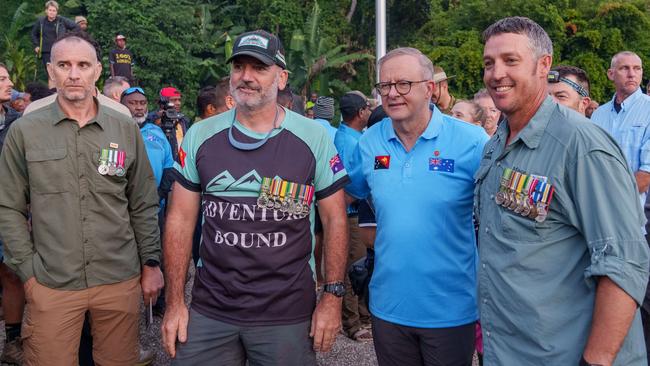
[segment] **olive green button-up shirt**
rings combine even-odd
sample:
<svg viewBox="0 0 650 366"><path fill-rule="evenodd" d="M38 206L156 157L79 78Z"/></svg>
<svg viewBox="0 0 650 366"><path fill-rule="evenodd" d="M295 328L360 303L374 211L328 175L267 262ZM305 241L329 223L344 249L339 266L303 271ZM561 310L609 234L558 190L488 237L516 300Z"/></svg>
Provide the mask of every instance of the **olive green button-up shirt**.
<svg viewBox="0 0 650 366"><path fill-rule="evenodd" d="M66 118L57 101L24 117L12 124L0 156L0 234L5 246L5 262L24 281L34 276L38 282L52 288L74 290L123 281L138 276L143 263L150 259L160 260L160 238L157 220L158 198L155 182L138 126L129 118L99 103L97 116L81 129L76 121ZM98 170L102 148L125 152L124 166L127 174L121 176L101 175ZM33 219L31 236L27 224L28 211Z"/></svg>
<svg viewBox="0 0 650 366"><path fill-rule="evenodd" d="M590 332L598 277L607 276L641 305L648 278L649 258L648 247L641 230L645 221L636 189L636 184L620 148L606 132L573 111L558 105L549 96L525 128L505 147L505 142L509 132L507 124L501 125L485 147L482 162L476 174L475 213L479 220L479 295L480 315L483 331L485 365L578 365ZM555 189L546 221L538 222L496 204L495 198L505 168L513 168L525 173L547 178ZM646 365L645 348L639 310L614 365Z"/></svg>

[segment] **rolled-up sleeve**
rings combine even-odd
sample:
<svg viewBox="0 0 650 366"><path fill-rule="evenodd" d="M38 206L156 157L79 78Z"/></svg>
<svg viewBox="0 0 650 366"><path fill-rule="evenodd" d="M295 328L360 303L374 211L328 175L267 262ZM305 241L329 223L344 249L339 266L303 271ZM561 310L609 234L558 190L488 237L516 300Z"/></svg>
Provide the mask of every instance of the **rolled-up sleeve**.
<svg viewBox="0 0 650 366"><path fill-rule="evenodd" d="M143 264L148 260L152 259L159 262L161 254L160 240L160 236L158 224L158 216L159 204L156 183L147 155L144 142L136 124L133 124L133 137L135 141L136 158L130 167L127 174L128 181L126 193L129 203L129 213L133 230L138 247L141 263Z"/></svg>
<svg viewBox="0 0 650 366"><path fill-rule="evenodd" d="M5 262L11 269L15 271L23 282L34 276L33 263L34 245L31 239L27 224L29 196L28 174L22 133L17 124L13 124L9 131L0 156L0 235L4 244L4 250Z"/></svg>
<svg viewBox="0 0 650 366"><path fill-rule="evenodd" d="M586 240L590 255L590 264L585 270L585 279L593 285L593 277L607 276L634 299L640 305L643 301L648 281L649 265L649 249L642 232L645 221L634 183L634 178L631 174L622 155L615 152L602 150L593 150L577 158L574 167L568 167L570 187L575 201L576 212L569 214Z"/></svg>

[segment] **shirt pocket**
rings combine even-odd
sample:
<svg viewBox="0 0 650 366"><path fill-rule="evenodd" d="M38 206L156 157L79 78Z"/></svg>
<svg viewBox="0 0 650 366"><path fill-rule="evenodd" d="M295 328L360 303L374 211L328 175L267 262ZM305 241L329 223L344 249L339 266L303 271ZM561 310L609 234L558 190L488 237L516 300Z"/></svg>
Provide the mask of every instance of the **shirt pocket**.
<svg viewBox="0 0 650 366"><path fill-rule="evenodd" d="M505 208L501 207L502 212L501 216L501 224L503 232L503 236L510 239L514 239L516 243L540 243L543 238L542 234L548 226L547 220L541 223L531 218L522 216Z"/></svg>
<svg viewBox="0 0 650 366"><path fill-rule="evenodd" d="M98 169L100 157L100 153L96 152L94 155L95 168L93 181L95 186L95 191L99 193L106 193L115 194L120 193L125 191L127 182L126 173L122 176L104 174L106 175L101 175L97 169ZM128 167L129 157L127 156L124 163L125 169Z"/></svg>
<svg viewBox="0 0 650 366"><path fill-rule="evenodd" d="M71 179L66 158L67 156L67 149L63 147L38 150L27 150L25 156L27 163L29 178L29 182L31 190L36 193L46 194L67 192L70 189L68 185Z"/></svg>

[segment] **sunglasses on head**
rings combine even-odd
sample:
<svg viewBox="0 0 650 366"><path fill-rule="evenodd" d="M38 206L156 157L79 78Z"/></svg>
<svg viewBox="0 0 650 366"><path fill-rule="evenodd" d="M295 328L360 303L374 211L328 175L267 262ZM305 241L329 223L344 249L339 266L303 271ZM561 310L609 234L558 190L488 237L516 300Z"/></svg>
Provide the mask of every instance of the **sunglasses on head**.
<svg viewBox="0 0 650 366"><path fill-rule="evenodd" d="M122 97L124 97L132 94L137 92L142 94L146 96L145 92L144 91L141 87L131 87L125 90L124 90L121 96Z"/></svg>

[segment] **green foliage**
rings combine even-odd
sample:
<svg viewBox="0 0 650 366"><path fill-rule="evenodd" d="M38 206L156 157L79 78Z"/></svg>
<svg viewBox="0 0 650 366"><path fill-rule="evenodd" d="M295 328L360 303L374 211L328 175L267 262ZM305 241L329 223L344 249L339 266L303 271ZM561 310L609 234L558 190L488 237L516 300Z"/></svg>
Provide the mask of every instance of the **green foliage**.
<svg viewBox="0 0 650 366"><path fill-rule="evenodd" d="M293 88L298 89L301 95L306 96L308 91L318 91L322 94L330 94L335 90L341 92L339 83L328 83L328 79L316 81L317 77L321 76L323 72L329 69L344 69L351 74L355 73L352 64L356 61L374 58L371 54L360 52L346 52L348 47L342 44L336 45L335 40L321 33L320 21L321 11L318 2L314 2L312 11L303 29L297 28L292 35L288 53L288 65L292 72L290 82ZM316 88L312 88L312 83L318 84Z"/></svg>
<svg viewBox="0 0 650 366"><path fill-rule="evenodd" d="M10 77L17 89L23 90L28 82L34 79L36 68L36 59L30 47L20 46L26 44L23 41L31 28L31 23L34 20L29 11L29 3L23 2L16 7L12 17L11 17L4 33L3 47L0 60L3 60L9 70Z"/></svg>

